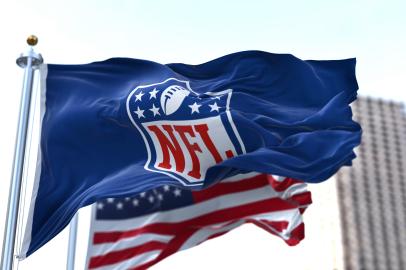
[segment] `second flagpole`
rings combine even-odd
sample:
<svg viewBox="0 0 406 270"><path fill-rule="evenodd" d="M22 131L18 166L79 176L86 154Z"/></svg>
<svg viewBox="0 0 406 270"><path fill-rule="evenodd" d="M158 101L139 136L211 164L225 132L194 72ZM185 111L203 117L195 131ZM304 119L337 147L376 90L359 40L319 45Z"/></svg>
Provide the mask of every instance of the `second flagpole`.
<svg viewBox="0 0 406 270"><path fill-rule="evenodd" d="M74 270L75 261L76 249L77 236L78 224L78 218L79 212L77 212L74 216L70 223L69 238L68 246L67 263L66 270Z"/></svg>

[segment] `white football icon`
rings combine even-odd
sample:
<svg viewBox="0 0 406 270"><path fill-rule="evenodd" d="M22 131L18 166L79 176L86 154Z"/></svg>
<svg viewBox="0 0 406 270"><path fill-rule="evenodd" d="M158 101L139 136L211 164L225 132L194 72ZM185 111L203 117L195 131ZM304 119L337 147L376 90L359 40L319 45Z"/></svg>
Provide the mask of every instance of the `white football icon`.
<svg viewBox="0 0 406 270"><path fill-rule="evenodd" d="M166 115L168 115L172 114L177 111L182 104L184 100L190 93L188 90L180 86L176 85L172 85L165 89L162 93L160 103L161 101L161 107L163 111Z"/></svg>

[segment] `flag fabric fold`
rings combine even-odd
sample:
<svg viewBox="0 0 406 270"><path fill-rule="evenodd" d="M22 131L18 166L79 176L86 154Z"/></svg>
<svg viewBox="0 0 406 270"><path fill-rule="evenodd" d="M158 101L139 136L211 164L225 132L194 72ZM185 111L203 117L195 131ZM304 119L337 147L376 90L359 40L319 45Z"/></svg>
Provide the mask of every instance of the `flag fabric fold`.
<svg viewBox="0 0 406 270"><path fill-rule="evenodd" d="M132 269L137 270L146 269L174 253L200 244L205 241L222 235L246 223L251 223L281 238L289 245L297 245L304 236L304 226L302 218L302 213L311 202L311 196L304 182L288 178L274 177L261 174L250 174L237 176L218 183L207 189L200 191L187 190L167 185L150 190L133 197L115 198L109 198L98 202L94 205L87 259L87 269L103 270L114 269Z"/></svg>
<svg viewBox="0 0 406 270"><path fill-rule="evenodd" d="M353 119L349 105L356 97L358 87L355 76L355 59L324 61L304 61L287 54L274 54L258 51L247 51L228 55L200 65L163 64L137 59L118 58L82 65L45 65L41 67L42 114L40 150L30 212L21 257L29 256L63 229L79 208L104 198L131 195L165 185L170 185L197 190L208 187L231 176L251 172L281 175L310 182L319 182L331 177L342 165L349 165L355 156L353 150L360 142L361 128Z"/></svg>

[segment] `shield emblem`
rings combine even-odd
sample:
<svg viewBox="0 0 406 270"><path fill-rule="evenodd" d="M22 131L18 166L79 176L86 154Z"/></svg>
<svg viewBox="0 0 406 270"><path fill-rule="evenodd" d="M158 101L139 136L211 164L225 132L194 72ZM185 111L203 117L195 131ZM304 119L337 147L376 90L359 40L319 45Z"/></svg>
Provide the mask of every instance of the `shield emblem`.
<svg viewBox="0 0 406 270"><path fill-rule="evenodd" d="M148 155L145 169L151 171L165 174L176 179L186 186L197 186L203 184L207 170L212 166L232 157L245 153L244 145L233 121L230 109L230 105L232 94L232 89L228 89L218 92L212 92L198 93L192 90L188 81L179 80L175 78L170 78L162 82L148 85L141 85L132 90L127 99L127 112L131 121L140 133L144 140Z"/></svg>

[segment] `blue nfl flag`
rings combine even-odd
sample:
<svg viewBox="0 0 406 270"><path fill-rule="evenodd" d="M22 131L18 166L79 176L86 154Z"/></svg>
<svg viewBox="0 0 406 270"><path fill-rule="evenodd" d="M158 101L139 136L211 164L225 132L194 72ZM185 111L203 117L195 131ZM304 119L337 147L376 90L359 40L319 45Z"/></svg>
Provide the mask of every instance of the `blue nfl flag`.
<svg viewBox="0 0 406 270"><path fill-rule="evenodd" d="M361 127L353 120L349 105L356 97L355 59L328 61L303 61L291 55L280 55L257 51L248 51L228 55L200 65L170 64L165 65L143 60L116 58L84 65L43 65L42 70L42 98L43 110L40 151L31 207L22 253L22 257L30 255L62 230L79 208L104 198L127 196L165 185L202 189L231 176L252 171L286 176L310 182L319 182L331 177L342 165L350 165L354 155L353 148L360 143Z"/></svg>

